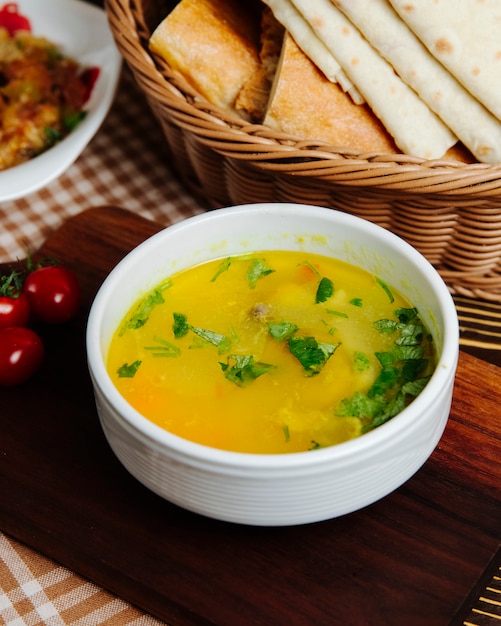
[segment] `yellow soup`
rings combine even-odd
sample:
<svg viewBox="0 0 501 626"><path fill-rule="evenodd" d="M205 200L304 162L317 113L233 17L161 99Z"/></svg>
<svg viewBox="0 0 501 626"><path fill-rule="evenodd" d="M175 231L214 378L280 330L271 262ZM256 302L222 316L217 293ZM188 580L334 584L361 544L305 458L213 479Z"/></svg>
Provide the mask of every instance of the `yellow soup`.
<svg viewBox="0 0 501 626"><path fill-rule="evenodd" d="M198 443L227 450L256 453L283 453L312 450L350 440L388 420L401 410L422 390L435 366L433 343L415 308L405 298L375 276L355 266L323 256L299 252L267 251L207 262L175 274L138 301L116 331L109 348L107 367L115 385L128 402L147 418L171 432Z"/></svg>

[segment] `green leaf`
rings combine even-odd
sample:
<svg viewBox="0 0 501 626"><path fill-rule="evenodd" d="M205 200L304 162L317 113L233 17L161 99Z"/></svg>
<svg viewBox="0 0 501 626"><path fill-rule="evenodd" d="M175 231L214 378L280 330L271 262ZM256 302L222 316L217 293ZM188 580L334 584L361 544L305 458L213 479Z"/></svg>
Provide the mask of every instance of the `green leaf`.
<svg viewBox="0 0 501 626"><path fill-rule="evenodd" d="M352 397L343 399L335 414L337 415L347 417L357 417L363 419L371 419L380 412L385 407L386 403L385 401L377 398L371 398L357 390Z"/></svg>
<svg viewBox="0 0 501 626"><path fill-rule="evenodd" d="M417 316L417 309L413 307L414 308L399 308L395 310L395 314L398 319L401 323L405 324L409 322Z"/></svg>
<svg viewBox="0 0 501 626"><path fill-rule="evenodd" d="M373 325L375 329L384 334L390 334L396 331L400 327L399 323L393 320L387 319L381 319L374 322Z"/></svg>
<svg viewBox="0 0 501 626"><path fill-rule="evenodd" d="M181 351L179 347L163 339L158 337L153 338L157 345L149 346L145 346L144 349L152 352L152 357L176 357L180 355Z"/></svg>
<svg viewBox="0 0 501 626"><path fill-rule="evenodd" d="M290 433L288 425L284 425L283 428L284 435L285 439L285 441L287 444L290 440Z"/></svg>
<svg viewBox="0 0 501 626"><path fill-rule="evenodd" d="M299 360L307 376L317 375L322 369L340 344L331 344L319 342L313 337L291 337L288 341L288 346L292 355Z"/></svg>
<svg viewBox="0 0 501 626"><path fill-rule="evenodd" d="M398 382L400 374L400 368L389 366L387 367L383 367L376 379L372 385L368 392L368 396L372 398L383 397L390 388Z"/></svg>
<svg viewBox="0 0 501 626"><path fill-rule="evenodd" d="M213 277L211 278L211 282L214 282L221 274L225 272L229 269L232 262L232 257L228 257L222 261Z"/></svg>
<svg viewBox="0 0 501 626"><path fill-rule="evenodd" d="M412 346L419 345L423 339L424 334L424 330L421 325L411 324L406 324L401 330L400 336L396 339L395 343L400 346Z"/></svg>
<svg viewBox="0 0 501 626"><path fill-rule="evenodd" d="M141 360L137 360L130 364L125 363L117 369L117 373L119 378L133 378L135 375L138 369L141 364Z"/></svg>
<svg viewBox="0 0 501 626"><path fill-rule="evenodd" d="M376 283L381 286L383 290L384 290L390 301L392 304L394 301L394 297L388 285L381 279L377 277L375 277Z"/></svg>
<svg viewBox="0 0 501 626"><path fill-rule="evenodd" d="M363 353L358 351L354 353L354 366L355 370L359 372L367 370L370 366L370 362L367 356Z"/></svg>
<svg viewBox="0 0 501 626"><path fill-rule="evenodd" d="M251 289L255 288L258 280L274 272L276 270L271 269L263 259L253 259L248 270L246 275L246 279Z"/></svg>
<svg viewBox="0 0 501 626"><path fill-rule="evenodd" d="M227 363L220 363L222 369L227 380L236 384L241 387L246 386L260 376L275 368L274 365L259 362L255 362L253 355L233 355L227 357ZM232 360L234 363L231 365Z"/></svg>
<svg viewBox="0 0 501 626"><path fill-rule="evenodd" d="M327 277L323 277L320 281L316 293L315 302L320 303L324 302L332 296L334 292L334 286L331 280Z"/></svg>
<svg viewBox="0 0 501 626"><path fill-rule="evenodd" d="M275 323L275 322L269 324L268 327L269 332L273 339L280 341L284 341L289 339L298 329L296 325L289 322L284 321Z"/></svg>
<svg viewBox="0 0 501 626"><path fill-rule="evenodd" d="M350 316L344 312L339 311L330 309L326 309L326 312L331 315L336 315L334 316L345 318L347 319Z"/></svg>
<svg viewBox="0 0 501 626"><path fill-rule="evenodd" d="M417 397L427 384L430 380L430 376L418 379L414 381L410 381L404 384L401 390L406 394L410 395L414 397Z"/></svg>
<svg viewBox="0 0 501 626"><path fill-rule="evenodd" d="M176 339L184 337L188 332L190 330L190 326L187 321L187 316L181 313L174 312L173 315L174 320L173 325L173 332Z"/></svg>
<svg viewBox="0 0 501 626"><path fill-rule="evenodd" d="M358 307L362 307L363 305L363 303L362 298L354 298L349 301L349 303L352 305Z"/></svg>
<svg viewBox="0 0 501 626"><path fill-rule="evenodd" d="M9 275L2 275L0 278L0 295L5 296L11 298L17 298L21 295L23 286L24 276L21 272L16 271L12 271Z"/></svg>
<svg viewBox="0 0 501 626"><path fill-rule="evenodd" d="M218 347L218 353L221 354L228 352L231 346L231 342L230 338L214 331L195 327L190 327L195 334L214 346Z"/></svg>
<svg viewBox="0 0 501 626"><path fill-rule="evenodd" d="M63 126L67 132L71 132L84 120L87 115L87 111L80 110L82 111L76 111L68 113L63 116L62 120Z"/></svg>
<svg viewBox="0 0 501 626"><path fill-rule="evenodd" d="M424 359L412 359L404 362L402 369L402 379L405 381L411 382L415 380L419 374L425 370L428 364L428 359L422 358Z"/></svg>
<svg viewBox="0 0 501 626"><path fill-rule="evenodd" d="M418 360L422 358L424 352L422 347L414 346L397 346L392 351L386 352L376 352L375 355L383 367L397 363L401 361L414 360Z"/></svg>
<svg viewBox="0 0 501 626"><path fill-rule="evenodd" d="M44 130L45 139L44 142L44 149L47 149L53 146L63 138L62 134L58 129L51 127L45 127Z"/></svg>
<svg viewBox="0 0 501 626"><path fill-rule="evenodd" d="M140 328L146 324L152 311L156 306L165 302L160 288L157 288L142 299L139 303L134 312L121 330L120 335L127 329L132 329L134 330Z"/></svg>

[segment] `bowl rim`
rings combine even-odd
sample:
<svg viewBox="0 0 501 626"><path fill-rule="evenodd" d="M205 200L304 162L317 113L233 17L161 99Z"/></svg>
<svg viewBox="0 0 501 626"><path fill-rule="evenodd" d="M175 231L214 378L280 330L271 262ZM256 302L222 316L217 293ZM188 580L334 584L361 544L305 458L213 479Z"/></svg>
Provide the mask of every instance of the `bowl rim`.
<svg viewBox="0 0 501 626"><path fill-rule="evenodd" d="M103 282L94 299L88 317L86 344L89 369L92 381L113 408L115 417L119 418L121 426L156 450L189 459L191 463L209 464L213 466L267 470L319 469L328 462L350 463L362 454L367 459L393 446L418 426L414 416L425 414L448 388L456 370L459 352L459 324L454 301L444 281L426 258L413 247L398 236L378 225L358 217L332 209L296 203L264 202L225 207L190 217L166 227L137 246L116 265ZM202 226L206 221L223 218L227 215L259 213L262 220L264 211L277 212L287 218L292 210L303 214L306 210L365 231L376 236L391 246L398 246L426 279L433 292L445 323L441 337L442 349L435 370L426 386L417 398L395 417L379 427L359 437L336 445L309 451L274 454L246 453L222 450L191 441L169 432L149 420L129 405L113 384L106 370L100 342L100 322L106 306L108 293L133 264L149 253L149 249L159 241L176 236L185 229Z"/></svg>

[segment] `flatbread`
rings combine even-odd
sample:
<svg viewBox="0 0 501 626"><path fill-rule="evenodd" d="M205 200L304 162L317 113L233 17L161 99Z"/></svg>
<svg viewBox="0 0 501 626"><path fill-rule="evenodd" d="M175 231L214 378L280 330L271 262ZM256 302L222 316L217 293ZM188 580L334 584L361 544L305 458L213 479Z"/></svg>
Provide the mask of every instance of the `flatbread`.
<svg viewBox="0 0 501 626"><path fill-rule="evenodd" d="M290 34L286 33L281 55L264 122L268 126L285 133L305 139L322 141L341 148L363 152L394 153L399 152L391 137L366 104L356 105L337 83L330 82L302 51Z"/></svg>
<svg viewBox="0 0 501 626"><path fill-rule="evenodd" d="M501 2L497 0L390 0L393 7L432 53L458 80L499 119L501 119Z"/></svg>
<svg viewBox="0 0 501 626"><path fill-rule="evenodd" d="M332 53L316 35L311 27L293 5L290 0L262 0L272 10L275 17L288 31L301 49L324 74L332 82L339 83L343 90L350 94L354 102L361 104L364 100L347 76Z"/></svg>
<svg viewBox="0 0 501 626"><path fill-rule="evenodd" d="M350 20L362 33L372 45L393 67L399 75L429 106L470 150L479 161L489 163L501 163L501 122L493 115L466 89L451 74L428 50L394 10L388 0L331 0Z"/></svg>
<svg viewBox="0 0 501 626"><path fill-rule="evenodd" d="M441 157L457 142L457 138L450 130L404 81L396 75L392 67L367 41L345 15L328 0L292 0L294 5L307 21L318 36L329 49L391 135L402 152L425 159L435 159Z"/></svg>

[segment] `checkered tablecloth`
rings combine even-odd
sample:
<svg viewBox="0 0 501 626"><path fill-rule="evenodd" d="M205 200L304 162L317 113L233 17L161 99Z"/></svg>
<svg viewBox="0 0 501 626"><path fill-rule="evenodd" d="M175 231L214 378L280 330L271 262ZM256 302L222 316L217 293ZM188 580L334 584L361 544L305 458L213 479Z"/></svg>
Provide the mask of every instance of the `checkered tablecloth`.
<svg viewBox="0 0 501 626"><path fill-rule="evenodd" d="M104 124L78 160L58 179L45 188L20 200L0 204L0 263L25 258L27 250L35 251L53 230L57 229L66 219L92 206L117 205L160 223L174 222L203 211L195 199L186 192L169 169L166 145L158 126L128 71L124 69L120 86L113 106ZM9 626L69 625L74 626L151 626L161 623L63 567L38 554L4 534L0 533L0 623Z"/></svg>

